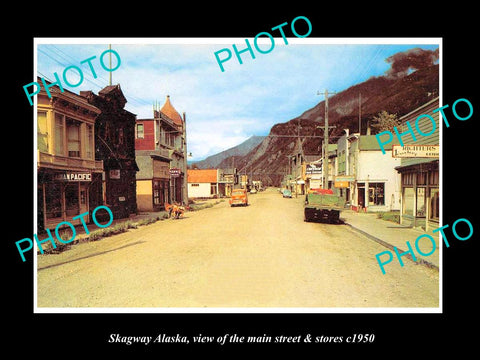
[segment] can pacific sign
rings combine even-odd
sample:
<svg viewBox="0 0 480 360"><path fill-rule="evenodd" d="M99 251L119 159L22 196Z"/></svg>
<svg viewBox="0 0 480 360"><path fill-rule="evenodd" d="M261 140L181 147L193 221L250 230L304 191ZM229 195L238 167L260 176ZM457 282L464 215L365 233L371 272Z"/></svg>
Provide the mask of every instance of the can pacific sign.
<svg viewBox="0 0 480 360"><path fill-rule="evenodd" d="M55 234L57 239L60 243L67 244L75 240L76 235L76 231L74 225L67 221L63 221L56 225ZM101 205L95 208L92 213L92 218L95 225L101 228L105 228L112 224L113 220L113 214L111 210L106 206ZM25 258L24 253L32 249L33 247L33 241L29 238L25 238L20 240L15 243L23 262L25 262ZM40 250L41 255L44 253L41 244L50 241L54 249L56 249L56 244L49 229L45 229L48 235L47 239L39 240L36 233L34 236L35 240ZM98 222L96 218L96 212L100 209L105 209L109 215L110 220L105 224L103 225ZM63 240L59 233L59 229L64 225L69 226L72 230L72 237L68 240ZM72 218L72 220L80 219L87 235L90 233L87 227L85 222L84 217L88 215L87 211ZM25 248L23 248L19 245L25 242L30 244Z"/></svg>

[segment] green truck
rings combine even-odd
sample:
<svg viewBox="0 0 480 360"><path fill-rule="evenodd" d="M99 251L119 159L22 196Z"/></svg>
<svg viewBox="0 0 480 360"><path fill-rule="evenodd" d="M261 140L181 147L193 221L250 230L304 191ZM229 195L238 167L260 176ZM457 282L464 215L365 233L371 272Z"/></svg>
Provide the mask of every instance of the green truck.
<svg viewBox="0 0 480 360"><path fill-rule="evenodd" d="M330 223L338 223L340 212L345 208L345 198L329 193L310 193L306 195L304 207L304 221L308 222L317 220L322 221L326 221Z"/></svg>

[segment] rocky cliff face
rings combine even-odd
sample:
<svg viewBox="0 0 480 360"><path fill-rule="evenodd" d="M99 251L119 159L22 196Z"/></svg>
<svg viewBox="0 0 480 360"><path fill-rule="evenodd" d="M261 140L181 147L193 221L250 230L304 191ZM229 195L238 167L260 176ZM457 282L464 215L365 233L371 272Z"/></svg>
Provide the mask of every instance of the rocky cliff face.
<svg viewBox="0 0 480 360"><path fill-rule="evenodd" d="M330 131L330 143L334 143L342 134L344 129L349 129L350 133L359 132L359 105L361 101L361 133L366 134L369 121L382 110L402 116L434 98L439 96L439 65L429 65L408 75L404 72L396 73L394 77L391 72L384 76L372 78L362 83L353 86L329 98L329 124L337 127ZM235 166L248 174L253 174L254 180L262 180L264 184L278 187L288 165L288 156L296 153L299 148L306 155L318 154L320 158L323 136L323 130L315 128L324 124L325 102L321 102L294 119L273 126L268 136L259 144L244 156L235 156ZM232 157L227 157L218 166L230 167L232 163Z"/></svg>

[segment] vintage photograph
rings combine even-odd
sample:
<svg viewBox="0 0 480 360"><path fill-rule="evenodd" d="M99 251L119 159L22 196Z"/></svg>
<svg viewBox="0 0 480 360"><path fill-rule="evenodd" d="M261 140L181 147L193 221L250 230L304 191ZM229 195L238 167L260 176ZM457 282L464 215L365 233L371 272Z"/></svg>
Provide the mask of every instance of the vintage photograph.
<svg viewBox="0 0 480 360"><path fill-rule="evenodd" d="M469 116L469 100L442 107L442 38L317 38L308 36L308 22L299 16L295 27L284 27L285 37L271 30L250 38L34 38L35 80L24 86L26 107L33 107L35 126L35 237L16 246L25 261L34 261L34 312L310 312L441 312L442 298L442 181L441 136L444 113L452 121ZM466 237L468 226L458 223L458 235Z"/></svg>

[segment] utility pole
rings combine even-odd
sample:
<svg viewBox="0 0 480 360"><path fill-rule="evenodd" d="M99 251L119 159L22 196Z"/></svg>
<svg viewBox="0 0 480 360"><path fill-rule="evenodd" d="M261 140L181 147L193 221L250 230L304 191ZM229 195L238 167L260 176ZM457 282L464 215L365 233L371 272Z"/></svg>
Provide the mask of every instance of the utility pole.
<svg viewBox="0 0 480 360"><path fill-rule="evenodd" d="M235 157L233 154L232 159L232 183L231 194L235 186L236 179L235 162Z"/></svg>
<svg viewBox="0 0 480 360"><path fill-rule="evenodd" d="M295 198L299 197L298 196L298 180L297 180L299 176L298 172L299 168L299 161L302 156L303 152L303 146L300 139L300 119L298 120L297 129L297 139L298 151L299 151L295 156ZM300 158L299 156L300 153Z"/></svg>
<svg viewBox="0 0 480 360"><path fill-rule="evenodd" d="M361 93L359 93L359 135L361 135Z"/></svg>
<svg viewBox="0 0 480 360"><path fill-rule="evenodd" d="M187 154L186 123L186 114L187 113L183 112L183 147L184 165L183 163L184 168L183 185L182 183L183 189L183 195L182 193L183 200L183 204L188 207L188 180L187 159L188 155ZM217 181L217 196L218 194L218 179Z"/></svg>
<svg viewBox="0 0 480 360"><path fill-rule="evenodd" d="M324 93L325 99L325 119L323 127L317 126L319 128L324 128L324 143L323 145L324 149L322 171L324 179L324 189L328 189L328 150L329 136L328 113L328 97L329 93L327 88ZM317 95L322 95L321 93L317 92ZM331 126L331 128L335 128L337 126ZM335 92L331 92L331 94L335 94Z"/></svg>

